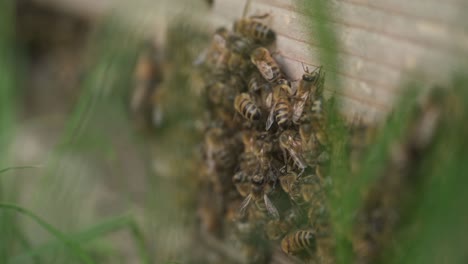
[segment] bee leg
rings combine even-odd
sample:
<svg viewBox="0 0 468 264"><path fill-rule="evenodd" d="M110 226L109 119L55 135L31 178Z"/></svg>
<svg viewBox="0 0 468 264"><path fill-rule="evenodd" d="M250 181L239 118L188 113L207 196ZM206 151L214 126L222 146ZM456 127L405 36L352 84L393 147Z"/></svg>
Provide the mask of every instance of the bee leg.
<svg viewBox="0 0 468 264"><path fill-rule="evenodd" d="M206 60L208 53L208 49L204 49L206 50L202 51L192 63L192 65L197 66L199 66L203 64Z"/></svg>
<svg viewBox="0 0 468 264"><path fill-rule="evenodd" d="M238 214L240 218L244 218L246 216L246 212L249 205L252 199L252 195L250 193L244 200L241 204L240 208L239 209Z"/></svg>
<svg viewBox="0 0 468 264"><path fill-rule="evenodd" d="M253 19L265 19L270 16L270 13L264 13L266 14L256 15L251 15L250 18Z"/></svg>
<svg viewBox="0 0 468 264"><path fill-rule="evenodd" d="M287 166L288 162L286 150L283 149L283 157L285 166Z"/></svg>
<svg viewBox="0 0 468 264"><path fill-rule="evenodd" d="M275 51L274 51L270 53L272 57L275 57L279 55L281 56L281 52L277 50Z"/></svg>
<svg viewBox="0 0 468 264"><path fill-rule="evenodd" d="M270 216L274 219L279 219L280 217L278 210L276 208L270 200L266 194L264 194L264 197L263 197L265 205Z"/></svg>
<svg viewBox="0 0 468 264"><path fill-rule="evenodd" d="M251 0L247 0L244 7L243 11L242 18L245 18L245 16L250 8Z"/></svg>
<svg viewBox="0 0 468 264"><path fill-rule="evenodd" d="M276 187L277 181L277 177L273 178L274 177L269 178L273 180L272 192L273 191L274 191ZM269 175L275 175L270 166L269 171Z"/></svg>
<svg viewBox="0 0 468 264"><path fill-rule="evenodd" d="M306 167L301 167L301 171L298 175L298 177L302 177L301 176L304 172Z"/></svg>

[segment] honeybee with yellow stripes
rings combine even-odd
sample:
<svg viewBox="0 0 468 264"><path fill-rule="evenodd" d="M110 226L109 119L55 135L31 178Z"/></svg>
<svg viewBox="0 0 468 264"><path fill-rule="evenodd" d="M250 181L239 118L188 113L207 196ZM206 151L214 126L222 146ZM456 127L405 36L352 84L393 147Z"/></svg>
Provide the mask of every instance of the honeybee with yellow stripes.
<svg viewBox="0 0 468 264"><path fill-rule="evenodd" d="M276 38L276 34L270 27L257 20L262 19L268 18L269 14L265 14L263 15L259 15L251 16L248 18L243 18L238 20L234 22L233 28L234 32L246 37L246 38L251 39L263 45L267 45L272 43Z"/></svg>
<svg viewBox="0 0 468 264"><path fill-rule="evenodd" d="M303 74L298 86L295 96L295 101L293 107L293 122L298 124L303 114L304 109L310 108L310 103L315 100L317 96L321 96L322 91L323 81L322 66L316 68L313 72L309 72L308 68L304 68L305 73Z"/></svg>
<svg viewBox="0 0 468 264"><path fill-rule="evenodd" d="M266 88L266 87L268 84L258 71L254 71L249 77L248 82L248 88L249 92L254 93L258 92L262 90L262 88Z"/></svg>
<svg viewBox="0 0 468 264"><path fill-rule="evenodd" d="M288 157L287 159L288 154L292 159L294 164L301 170L301 175L307 166L307 164L302 154L302 142L300 137L298 133L293 130L286 130L281 133L279 140L279 145L283 153L284 161L287 166L288 162Z"/></svg>
<svg viewBox="0 0 468 264"><path fill-rule="evenodd" d="M227 38L226 47L230 50L247 58L249 57L251 52L256 46L253 41L252 39L242 36L238 34L230 34Z"/></svg>
<svg viewBox="0 0 468 264"><path fill-rule="evenodd" d="M291 223L290 223L285 220L276 219L272 219L266 223L265 228L264 226L266 237L270 240L278 240L284 236L289 230L291 227Z"/></svg>
<svg viewBox="0 0 468 264"><path fill-rule="evenodd" d="M215 32L211 40L210 46L203 51L195 60L193 63L195 65L201 65L206 64L209 68L214 68L219 65L223 58L223 53L227 48L226 43L229 33L226 27L219 27Z"/></svg>
<svg viewBox="0 0 468 264"><path fill-rule="evenodd" d="M250 193L251 189L251 183L249 175L245 172L245 171L241 170L235 174L234 175L232 179L235 187L240 195L243 197L245 197Z"/></svg>
<svg viewBox="0 0 468 264"><path fill-rule="evenodd" d="M271 107L269 116L266 123L266 130L269 130L274 122L275 120L279 127L284 128L289 125L291 120L292 110L290 101L290 97L293 93L290 83L285 79L280 79L276 85L274 86L272 95L273 97L273 106Z"/></svg>
<svg viewBox="0 0 468 264"><path fill-rule="evenodd" d="M269 184L268 180L265 176L260 174L255 174L257 175L252 176L251 181L252 186L251 187L251 192L244 200L241 205L239 212L241 216L244 216L247 209L252 202L256 205L257 209L262 212L267 214L274 219L279 219L279 213L277 209L270 200L268 196L269 191L271 191L271 187Z"/></svg>
<svg viewBox="0 0 468 264"><path fill-rule="evenodd" d="M251 97L248 93L242 93L238 95L237 95L234 101L234 106L235 110L245 118L248 120L252 121L256 121L260 119L261 117L261 113L260 109L255 103Z"/></svg>
<svg viewBox="0 0 468 264"><path fill-rule="evenodd" d="M250 57L251 61L257 68L265 80L266 80L270 83L276 82L278 80L283 77L283 73L282 73L280 68L276 61L273 58L270 53L266 48L262 47L258 47L252 51Z"/></svg>
<svg viewBox="0 0 468 264"><path fill-rule="evenodd" d="M297 254L305 250L310 250L314 251L316 248L316 236L314 230L299 230L285 236L281 242L281 247L284 252L292 255Z"/></svg>

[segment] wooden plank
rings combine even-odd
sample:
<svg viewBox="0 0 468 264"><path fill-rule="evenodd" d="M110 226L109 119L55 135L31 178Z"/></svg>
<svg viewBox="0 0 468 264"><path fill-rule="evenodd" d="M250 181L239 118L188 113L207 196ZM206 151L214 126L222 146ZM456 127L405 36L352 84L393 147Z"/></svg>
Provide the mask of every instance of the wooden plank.
<svg viewBox="0 0 468 264"><path fill-rule="evenodd" d="M339 43L338 61L339 69L327 68L327 71L334 72L341 78L344 85L343 90L338 93L343 99L343 111L346 115L363 114L370 120L378 119L386 115L399 92L401 82L411 80L430 85L434 83L445 84L448 80L451 72L466 64L464 59L468 54L468 20L463 18L468 10L468 4L463 0L409 0L328 0L333 17L328 22L336 30ZM169 20L181 15L188 20L193 20L206 26L207 31L211 31L220 26L231 27L234 20L241 17L247 0L238 1L230 0L215 0L213 8L209 11L204 7L202 0L165 0L157 2L146 0L127 2L103 0L99 1L83 0L36 0L52 2L64 6L68 5L83 12L95 13L101 15L111 10L135 24L141 23L155 38L158 43L164 45L164 33ZM265 13L269 13L270 17L265 21L279 34L276 47L278 53L277 58L291 79L298 79L302 74L302 62L312 68L321 64L319 42L315 37L301 7L304 0L252 0L247 15ZM327 91L333 91L335 87L327 87Z"/></svg>
<svg viewBox="0 0 468 264"><path fill-rule="evenodd" d="M422 17L420 8L414 15L398 12L394 6L385 6L383 1L376 1L381 5L373 6L364 1L330 0L334 16L329 22L337 30L340 49L338 55L339 69L327 69L337 73L345 84L340 95L357 103L344 103L344 113L362 112L366 108L377 117L382 115L377 112L388 111L398 92L401 81L410 79L426 83L431 83L437 80L443 82L447 81L447 73L454 70L457 66L465 63L461 54L468 54L468 35L466 31L452 26L454 22L447 17L447 13L453 13L460 8L460 2L454 1L447 5L435 1L425 4L419 2L418 7L432 5ZM312 31L306 27L306 18L294 0L257 0L252 2L248 14L256 14L269 13L272 17L268 22L278 35L277 49L284 62L284 67L291 79L297 79L302 73L301 63L317 66L320 49L318 41L308 34ZM226 26L242 15L243 5L229 0L218 0L213 12L216 16L225 20ZM414 4L406 5L401 1L400 9L409 12L416 10ZM430 15L439 9L445 13L442 19ZM351 111L345 107L355 108L361 104L358 111ZM394 12L387 12L387 8L395 8Z"/></svg>
<svg viewBox="0 0 468 264"><path fill-rule="evenodd" d="M339 0L342 2L346 2L379 10L381 10L386 13L391 14L422 19L428 21L441 24L455 26L460 25L463 19L463 11L466 11L467 7L466 1L462 0L451 0L447 1L431 0L418 0L414 1L400 0L393 0L389 1L385 0Z"/></svg>

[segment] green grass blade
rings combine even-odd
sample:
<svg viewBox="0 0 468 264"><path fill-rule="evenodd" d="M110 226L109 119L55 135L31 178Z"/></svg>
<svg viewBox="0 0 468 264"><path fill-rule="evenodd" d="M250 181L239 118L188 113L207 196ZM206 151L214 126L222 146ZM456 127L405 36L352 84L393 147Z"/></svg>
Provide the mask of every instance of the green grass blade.
<svg viewBox="0 0 468 264"><path fill-rule="evenodd" d="M29 166L16 166L8 167L1 169L0 170L0 174L13 170L32 169L30 168L41 168L41 166L27 165Z"/></svg>
<svg viewBox="0 0 468 264"><path fill-rule="evenodd" d="M90 264L94 263L93 261L75 241L70 239L65 235L61 232L33 213L28 210L13 204L0 203L0 209L8 210L12 210L22 214L29 217L55 237L64 245L66 246L73 255L84 263Z"/></svg>
<svg viewBox="0 0 468 264"><path fill-rule="evenodd" d="M103 221L83 231L75 233L69 235L76 243L81 244L89 242L93 240L101 238L110 233L124 229L129 229L137 244L140 255L141 263L151 263L145 248L145 243L136 223L132 217L127 215L127 216L114 217ZM10 259L9 264L18 264L23 263L32 257L39 256L45 253L50 252L62 246L62 242L60 240L56 240L44 244L25 252Z"/></svg>
<svg viewBox="0 0 468 264"><path fill-rule="evenodd" d="M0 166L4 167L8 164L10 144L13 141L15 124L15 100L14 57L14 46L13 42L14 38L14 5L15 1L9 0L4 1L0 1ZM10 212L0 212L0 263L5 263L17 244L15 240L17 227L15 215ZM4 179L0 178L0 201L7 200L13 191L10 186L8 186Z"/></svg>

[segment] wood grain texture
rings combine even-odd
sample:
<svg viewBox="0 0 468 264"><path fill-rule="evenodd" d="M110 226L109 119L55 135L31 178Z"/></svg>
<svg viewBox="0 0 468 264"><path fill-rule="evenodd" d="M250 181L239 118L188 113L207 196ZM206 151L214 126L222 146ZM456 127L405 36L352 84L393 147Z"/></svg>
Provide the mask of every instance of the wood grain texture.
<svg viewBox="0 0 468 264"><path fill-rule="evenodd" d="M326 70L334 72L341 78L343 86L337 93L342 99L343 113L350 117L360 115L366 120L379 120L390 110L398 93L402 82L410 80L425 84L429 87L435 83L443 85L449 81L450 73L464 65L468 52L468 20L463 18L468 9L468 3L463 0L412 0L328 0L331 16L327 22L336 30L339 49L337 54L339 69L335 69L325 66ZM291 79L299 79L303 72L302 63L312 68L322 64L319 60L320 48L318 39L310 33L313 31L305 26L307 20L301 7L306 0L251 0L250 7L246 15L270 13L270 17L265 21L278 33L277 46L277 58ZM246 0L215 0L212 9L203 8L205 2L201 0L148 1L142 0L131 4L131 8L113 9L136 23L151 25L151 32L160 44L164 44L164 32L167 21L178 15L203 23L210 31L220 26L231 26L233 21L242 16ZM43 0L80 7L82 11L88 7L90 13L98 13L97 9L109 10L116 5L113 1L99 1L98 7L94 7L88 0L87 4L74 0ZM329 91L335 91L335 87L325 87ZM142 17L150 22L142 23Z"/></svg>
<svg viewBox="0 0 468 264"><path fill-rule="evenodd" d="M445 2L441 1L405 1L401 0L391 1L378 0L374 1L358 0L329 0L332 17L328 22L336 29L339 48L338 59L340 69L326 69L335 72L342 79L343 89L336 93L343 97L343 113L352 118L357 114L368 120L380 119L389 111L399 91L400 84L407 79L429 84L447 82L449 73L464 63L468 50L468 34L463 14L468 8L465 2L454 0ZM303 72L301 63L312 66L321 65L319 58L319 41L310 35L311 30L305 28L306 20L300 1L286 0L252 0L247 16L253 14L270 13L272 18L269 22L278 35L277 48L286 71L292 79L298 79ZM226 26L242 15L244 1L217 0L212 14L224 19ZM327 87L329 91L334 91L334 87Z"/></svg>

